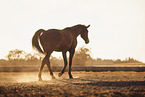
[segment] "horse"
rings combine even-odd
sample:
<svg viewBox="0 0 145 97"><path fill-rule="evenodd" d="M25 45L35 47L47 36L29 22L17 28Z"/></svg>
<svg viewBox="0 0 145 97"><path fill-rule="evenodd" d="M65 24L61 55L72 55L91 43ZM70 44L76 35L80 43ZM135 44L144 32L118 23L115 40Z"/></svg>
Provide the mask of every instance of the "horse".
<svg viewBox="0 0 145 97"><path fill-rule="evenodd" d="M58 76L61 77L65 71L66 68L68 63L67 60L66 52L68 51L69 53L69 71L68 69L69 78L72 79L73 77L71 73L72 60L75 52L75 49L77 45L77 38L80 34L81 37L85 42L87 44L89 43L88 32L87 28L91 25L86 26L84 25L79 24L71 27L67 27L61 30L57 29L51 29L47 30L41 29L37 30L32 38L32 47L36 49L41 53L45 55L45 56L42 61L42 63L39 70L38 75L39 81L41 81L42 80L41 75L42 70L45 64L46 64L50 72L52 79L55 79L55 76L54 76L50 66L50 61L49 59L52 52L55 51L62 52L63 60L64 62L64 66L60 73L59 72ZM40 46L41 43L41 48Z"/></svg>

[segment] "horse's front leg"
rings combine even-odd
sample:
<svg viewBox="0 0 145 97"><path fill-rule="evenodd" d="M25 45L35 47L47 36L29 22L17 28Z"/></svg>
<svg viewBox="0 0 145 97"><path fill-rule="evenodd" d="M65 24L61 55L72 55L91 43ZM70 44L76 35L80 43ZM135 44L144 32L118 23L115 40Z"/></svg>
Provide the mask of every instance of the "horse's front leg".
<svg viewBox="0 0 145 97"><path fill-rule="evenodd" d="M64 66L60 73L58 75L60 78L62 76L65 71L65 70L67 66L67 59L66 52L62 52L64 62Z"/></svg>
<svg viewBox="0 0 145 97"><path fill-rule="evenodd" d="M75 52L75 50L71 50L73 51L70 51L69 64L69 68L68 75L69 73L69 78L72 79L73 77L71 73L72 60Z"/></svg>

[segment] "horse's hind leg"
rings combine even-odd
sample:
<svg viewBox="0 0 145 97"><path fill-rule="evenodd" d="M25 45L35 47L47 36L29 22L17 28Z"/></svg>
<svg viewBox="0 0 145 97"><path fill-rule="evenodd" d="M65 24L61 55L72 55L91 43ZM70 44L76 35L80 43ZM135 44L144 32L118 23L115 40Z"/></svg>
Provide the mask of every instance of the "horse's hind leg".
<svg viewBox="0 0 145 97"><path fill-rule="evenodd" d="M61 71L58 76L61 77L63 74L67 66L67 59L66 52L62 52L63 57L64 61L64 67Z"/></svg>
<svg viewBox="0 0 145 97"><path fill-rule="evenodd" d="M39 81L41 81L42 80L41 75L44 65L46 64L47 57L46 55L42 61L41 67L40 67L38 75Z"/></svg>
<svg viewBox="0 0 145 97"><path fill-rule="evenodd" d="M56 79L55 78L51 69L50 64L50 60L49 60L51 53L47 53L46 57L47 55L47 59L46 63L48 68L50 72L50 74L52 77L52 79Z"/></svg>

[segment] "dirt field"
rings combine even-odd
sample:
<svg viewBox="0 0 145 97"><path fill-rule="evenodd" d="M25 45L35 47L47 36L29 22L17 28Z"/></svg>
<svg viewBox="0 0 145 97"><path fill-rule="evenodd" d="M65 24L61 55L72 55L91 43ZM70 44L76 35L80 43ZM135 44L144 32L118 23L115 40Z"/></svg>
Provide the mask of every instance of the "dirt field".
<svg viewBox="0 0 145 97"><path fill-rule="evenodd" d="M90 97L145 97L145 72L127 72L120 71L116 72L72 72L74 79L68 79L68 76L66 72L61 78L57 77L58 72L55 72L56 79L50 79L50 76L48 72L43 72L42 76L43 80L44 81L37 81L37 72L0 72L0 97L22 97L44 97L55 96L70 97L77 96L82 97L86 96Z"/></svg>

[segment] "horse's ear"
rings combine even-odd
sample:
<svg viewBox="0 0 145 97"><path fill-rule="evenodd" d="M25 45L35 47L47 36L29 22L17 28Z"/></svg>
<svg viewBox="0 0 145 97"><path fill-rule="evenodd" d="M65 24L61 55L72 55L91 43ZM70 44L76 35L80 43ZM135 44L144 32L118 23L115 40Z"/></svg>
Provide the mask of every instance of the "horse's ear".
<svg viewBox="0 0 145 97"><path fill-rule="evenodd" d="M86 28L90 27L90 26L89 24Z"/></svg>

